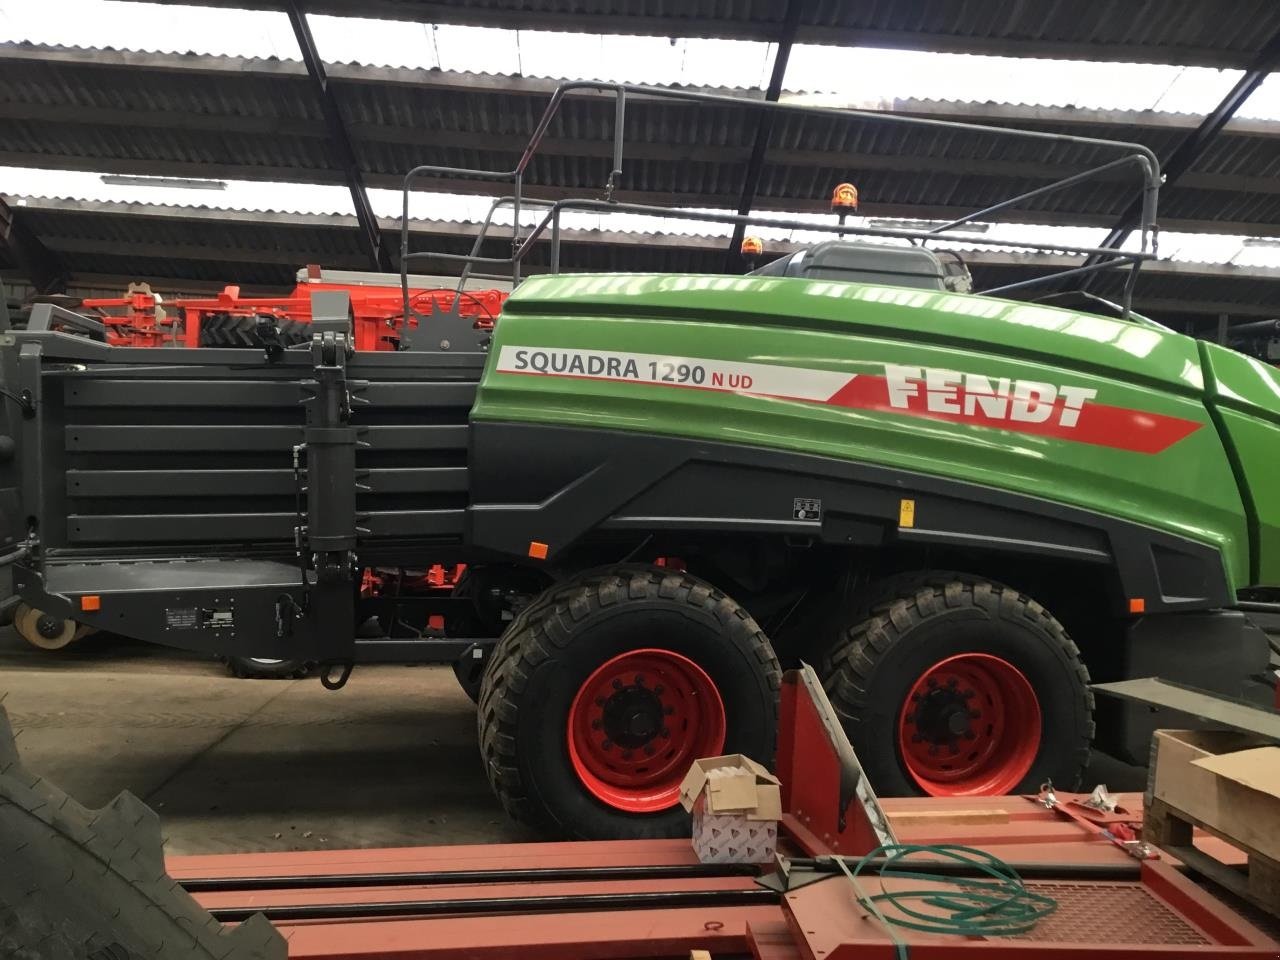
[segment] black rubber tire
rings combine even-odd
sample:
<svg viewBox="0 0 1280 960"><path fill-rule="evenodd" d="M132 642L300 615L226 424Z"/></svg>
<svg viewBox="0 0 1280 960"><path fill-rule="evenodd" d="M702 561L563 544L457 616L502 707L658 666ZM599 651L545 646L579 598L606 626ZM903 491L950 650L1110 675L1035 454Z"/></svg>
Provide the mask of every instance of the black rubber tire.
<svg viewBox="0 0 1280 960"><path fill-rule="evenodd" d="M743 753L767 765L773 763L781 672L768 640L747 612L716 588L684 572L637 565L588 571L549 589L519 614L496 646L482 681L478 718L481 751L490 783L510 816L552 837L587 839L688 837L689 815L678 806L655 814L630 814L605 805L591 795L574 772L565 742L569 708L579 687L598 666L624 651L658 645L694 660L714 682L724 702L727 725L725 753Z"/></svg>
<svg viewBox="0 0 1280 960"><path fill-rule="evenodd" d="M972 652L998 655L1022 671L1035 690L1042 714L1041 741L1034 763L1014 792L1032 792L1046 779L1063 789L1077 789L1088 762L1093 731L1093 701L1088 672L1075 645L1060 622L1034 600L1003 584L947 571L905 573L869 586L853 604L846 627L831 647L820 671L824 686L875 789L885 796L911 796L923 792L903 764L898 742L898 718L909 689L930 665L952 655Z"/></svg>
<svg viewBox="0 0 1280 960"><path fill-rule="evenodd" d="M314 662L296 659L268 660L244 657L225 657L229 672L237 678L250 679L293 679L307 677L315 666Z"/></svg>
<svg viewBox="0 0 1280 960"><path fill-rule="evenodd" d="M7 717L0 707L0 894L0 957L22 960L286 960L287 948L284 938L259 914L234 929L220 924L165 872L158 817L136 797L126 791L101 810L88 810L19 763Z"/></svg>
<svg viewBox="0 0 1280 960"><path fill-rule="evenodd" d="M218 313L212 313L203 317L200 322L200 347L262 348L262 342L257 331L258 317ZM301 321L274 318L282 345L288 347L308 342L310 338L309 324Z"/></svg>

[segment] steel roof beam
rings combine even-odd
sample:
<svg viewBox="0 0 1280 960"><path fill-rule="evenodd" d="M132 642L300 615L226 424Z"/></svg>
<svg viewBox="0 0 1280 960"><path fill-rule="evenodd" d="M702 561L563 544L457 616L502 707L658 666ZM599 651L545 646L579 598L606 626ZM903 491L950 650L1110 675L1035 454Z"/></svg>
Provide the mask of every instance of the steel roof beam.
<svg viewBox="0 0 1280 960"><path fill-rule="evenodd" d="M15 264L37 290L42 293L60 292L65 290L68 278L66 271L59 259L25 223L20 213L11 207L0 196L0 244L10 261Z"/></svg>
<svg viewBox="0 0 1280 960"><path fill-rule="evenodd" d="M1162 168L1166 186L1176 186L1220 134L1239 109L1280 63L1280 32L1268 41L1251 68L1245 72L1222 100L1179 145L1168 158L1162 158ZM1140 201L1133 201L1125 210L1100 246L1111 248L1120 248L1133 231L1141 211ZM1087 290L1097 283L1096 273L1082 286ZM1096 262L1093 257L1086 262Z"/></svg>
<svg viewBox="0 0 1280 960"><path fill-rule="evenodd" d="M778 110L759 110L753 146L747 165L737 211L739 215L749 215L754 204L759 182ZM777 48L769 82L765 92L764 101L775 103L779 101L789 59L806 0L788 0L784 19L777 38ZM745 225L737 224L734 228L726 257L726 272L734 272L742 262L740 249L745 233Z"/></svg>
<svg viewBox="0 0 1280 960"><path fill-rule="evenodd" d="M351 139L343 121L336 97L328 79L323 61L316 47L305 13L295 0L287 0L285 7L305 64L320 102L329 134L329 143L341 169L350 193L361 234L361 240L373 270L391 271L390 257L383 245L376 218L370 205L363 175Z"/></svg>

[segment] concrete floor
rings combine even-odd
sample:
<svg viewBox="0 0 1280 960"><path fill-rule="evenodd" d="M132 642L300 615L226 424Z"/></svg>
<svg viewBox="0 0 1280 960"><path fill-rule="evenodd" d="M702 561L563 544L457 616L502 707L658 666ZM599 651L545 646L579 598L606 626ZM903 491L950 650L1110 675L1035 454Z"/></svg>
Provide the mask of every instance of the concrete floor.
<svg viewBox="0 0 1280 960"><path fill-rule="evenodd" d="M72 653L48 655L30 649L6 629L0 633L0 699L8 712L25 763L87 805L99 806L127 787L161 815L168 853L178 854L533 840L532 836L508 820L491 793L477 754L474 706L460 690L449 667L359 667L346 690L326 692L315 679L279 681L233 679L221 664L146 645L88 638Z"/></svg>
<svg viewBox="0 0 1280 960"><path fill-rule="evenodd" d="M169 854L180 854L517 841L537 839L508 820L491 793L477 754L474 709L447 667L358 667L347 689L329 693L314 679L279 681L233 679L220 663L148 645L92 636L61 654L38 653L6 629L0 631L0 700L9 713L25 763L87 805L99 806L127 787L160 814ZM1122 790L1142 789L1145 772L1099 756L1086 779Z"/></svg>

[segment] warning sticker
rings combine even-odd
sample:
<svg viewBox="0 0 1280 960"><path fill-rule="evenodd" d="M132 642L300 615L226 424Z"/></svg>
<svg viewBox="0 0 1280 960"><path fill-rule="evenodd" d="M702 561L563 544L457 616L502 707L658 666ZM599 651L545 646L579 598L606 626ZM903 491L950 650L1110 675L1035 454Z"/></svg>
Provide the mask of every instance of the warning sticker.
<svg viewBox="0 0 1280 960"><path fill-rule="evenodd" d="M497 372L566 378L639 383L811 401L825 401L850 382L854 375L832 371L779 365L655 354L610 351L513 346L503 346L499 352Z"/></svg>
<svg viewBox="0 0 1280 960"><path fill-rule="evenodd" d="M822 504L820 499L806 498L795 498L793 502L793 519L807 521L821 520Z"/></svg>

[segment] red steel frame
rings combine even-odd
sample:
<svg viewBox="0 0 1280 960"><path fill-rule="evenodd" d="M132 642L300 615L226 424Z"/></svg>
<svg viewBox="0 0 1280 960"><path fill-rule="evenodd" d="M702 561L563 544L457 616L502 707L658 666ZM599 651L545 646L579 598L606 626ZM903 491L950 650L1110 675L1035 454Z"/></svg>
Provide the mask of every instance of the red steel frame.
<svg viewBox="0 0 1280 960"><path fill-rule="evenodd" d="M592 912L508 912L503 915L331 919L279 922L293 960L617 960L624 958L687 958L692 950L776 960L896 960L901 945L917 960L947 960L985 955L1116 960L1121 957L1238 960L1280 956L1280 945L1192 882L1168 861L1144 861L1139 865L1082 818L1064 816L1029 797L898 798L882 803L900 843L962 843L986 849L1008 862L1097 865L1126 867L1133 879L1056 881L1065 896L1092 895L1093 917L1124 925L1135 918L1115 915L1110 898L1117 891L1145 905L1156 925L1180 931L1180 941L1126 943L1124 936L1105 938L1091 922L1080 930L1080 938L1031 934L1025 939L961 938L887 928L856 903L851 885L840 875L794 889L765 905L609 909ZM755 890L752 876L731 874L654 879L609 879L604 871L615 868L691 866L697 862L689 840L545 843L172 857L168 869L180 881L196 878L315 877L328 874L387 874L444 871L464 874L445 883L196 892L197 900L212 909L532 897ZM834 741L831 720L793 671L784 684L778 767L784 790L783 846L787 855L865 854L878 844L856 798L840 811L840 744ZM533 868L570 868L585 872L585 879L529 880L518 873ZM468 883L465 873L505 870L511 877ZM1140 810L1140 796L1121 796L1121 808ZM895 883L868 875L867 885Z"/></svg>

